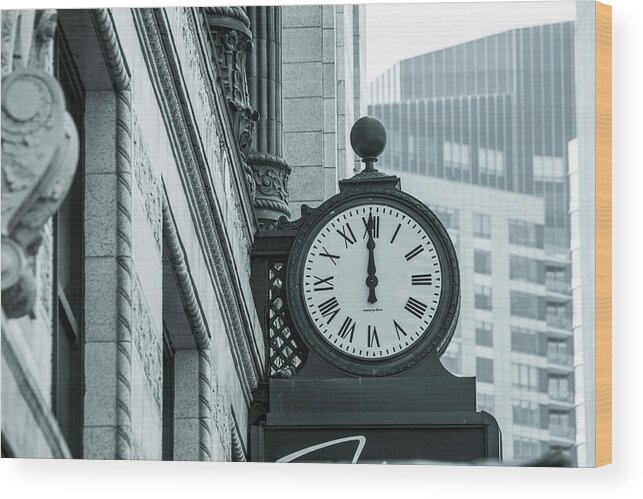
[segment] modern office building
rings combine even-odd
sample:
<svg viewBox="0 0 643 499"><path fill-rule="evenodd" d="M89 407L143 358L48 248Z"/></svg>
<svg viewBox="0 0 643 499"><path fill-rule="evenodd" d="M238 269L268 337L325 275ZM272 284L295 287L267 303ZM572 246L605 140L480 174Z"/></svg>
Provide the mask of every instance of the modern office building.
<svg viewBox="0 0 643 499"><path fill-rule="evenodd" d="M401 176L404 187L434 208L454 237L459 253L463 287L461 318L458 336L443 357L443 363L456 374L477 375L480 409L493 408L503 433L504 459L533 459L551 448L562 449L576 462L576 449L572 315L568 167L568 142L576 136L575 107L574 22L566 22L511 30L398 62L369 85L369 113L382 119L390 135L387 148L380 161L381 168Z"/></svg>

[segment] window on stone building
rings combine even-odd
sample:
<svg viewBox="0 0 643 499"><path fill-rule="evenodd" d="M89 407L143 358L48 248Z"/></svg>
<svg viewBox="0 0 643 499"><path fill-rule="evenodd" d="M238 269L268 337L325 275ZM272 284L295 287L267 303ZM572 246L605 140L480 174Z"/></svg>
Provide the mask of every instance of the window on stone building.
<svg viewBox="0 0 643 499"><path fill-rule="evenodd" d="M494 379L494 374L493 370L494 364L492 359L477 357L476 360L476 373L477 381L480 382L493 383Z"/></svg>
<svg viewBox="0 0 643 499"><path fill-rule="evenodd" d="M80 157L75 177L68 193L53 220L54 255L52 315L53 319L52 372L52 408L73 457L82 459L83 413L83 347L84 343L83 318L84 271L83 266L84 184L83 145L83 122L84 90L74 62L63 36L58 29L54 46L54 72L64 91L68 111L75 122L80 135Z"/></svg>
<svg viewBox="0 0 643 499"><path fill-rule="evenodd" d="M172 345L169 333L165 328L163 342L163 373L162 396L163 403L162 424L162 459L166 461L171 461L174 457L174 389L175 385L174 380L174 349Z"/></svg>
<svg viewBox="0 0 643 499"><path fill-rule="evenodd" d="M474 272L482 274L491 274L491 254L489 251L476 249L474 251Z"/></svg>

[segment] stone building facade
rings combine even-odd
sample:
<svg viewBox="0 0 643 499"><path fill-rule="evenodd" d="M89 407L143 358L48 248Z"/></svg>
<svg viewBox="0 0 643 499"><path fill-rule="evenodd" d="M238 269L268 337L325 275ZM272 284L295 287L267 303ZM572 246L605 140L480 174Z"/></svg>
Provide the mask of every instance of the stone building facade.
<svg viewBox="0 0 643 499"><path fill-rule="evenodd" d="M346 151L347 130L360 112L360 62L363 53L359 32L364 10L346 6L242 7L2 11L2 456L7 457L68 457L92 459L248 460L249 413L258 387L267 378L266 341L251 289L251 252L255 237L302 201L308 202L321 183L308 184L310 178L323 179L323 199L335 193L337 180L350 175L354 160ZM299 44L304 29L309 46Z"/></svg>

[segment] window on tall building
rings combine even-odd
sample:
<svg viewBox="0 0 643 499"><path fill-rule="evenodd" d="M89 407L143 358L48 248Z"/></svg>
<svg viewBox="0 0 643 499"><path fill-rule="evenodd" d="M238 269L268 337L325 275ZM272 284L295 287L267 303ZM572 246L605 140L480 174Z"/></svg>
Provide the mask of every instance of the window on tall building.
<svg viewBox="0 0 643 499"><path fill-rule="evenodd" d="M545 320L546 317L544 297L527 293L512 290L510 293L510 305L511 315L521 317L537 320Z"/></svg>
<svg viewBox="0 0 643 499"><path fill-rule="evenodd" d="M564 293L568 293L570 286L568 280L568 272L566 268L556 267L547 267L545 271L545 282L547 290Z"/></svg>
<svg viewBox="0 0 643 499"><path fill-rule="evenodd" d="M556 339L550 338L547 342L547 357L550 363L565 365L572 365L572 356L569 339Z"/></svg>
<svg viewBox="0 0 643 499"><path fill-rule="evenodd" d="M491 254L489 251L476 249L474 251L474 272L482 274L491 274Z"/></svg>
<svg viewBox="0 0 643 499"><path fill-rule="evenodd" d="M566 438L573 439L575 430L574 429L573 422L570 411L549 410L549 430L552 435Z"/></svg>
<svg viewBox="0 0 643 499"><path fill-rule="evenodd" d="M547 303L546 308L546 320L548 325L554 327L561 329L568 329L570 326L570 314L569 307L563 303Z"/></svg>
<svg viewBox="0 0 643 499"><path fill-rule="evenodd" d="M494 364L492 359L477 357L476 360L476 377L478 382L493 383L494 379L494 375L493 368Z"/></svg>
<svg viewBox="0 0 643 499"><path fill-rule="evenodd" d="M84 166L81 152L75 177L68 193L58 210L53 222L54 248L54 269L53 278L54 286L52 378L52 408L73 457L82 459L83 417L83 373L84 319L83 315L84 273L83 263L84 189ZM68 111L73 118L80 135L82 152L84 92L73 58L61 33L57 31L54 47L54 62L55 74L64 91Z"/></svg>
<svg viewBox="0 0 643 499"><path fill-rule="evenodd" d="M468 145L449 141L445 141L443 144L443 156L445 169L458 170L468 170L470 163L470 151Z"/></svg>
<svg viewBox="0 0 643 499"><path fill-rule="evenodd" d="M519 459L527 459L532 460L540 457L547 452L549 447L547 443L538 440L521 437L519 438L514 438L513 442L514 448L514 458Z"/></svg>
<svg viewBox="0 0 643 499"><path fill-rule="evenodd" d="M512 368L512 385L518 388L536 391L543 391L541 385L541 375L539 370L537 367L526 364L512 363L511 370Z"/></svg>
<svg viewBox="0 0 643 499"><path fill-rule="evenodd" d="M540 427L541 423L540 419L540 406L534 402L522 400L514 400L512 405L513 423L519 425L533 427Z"/></svg>
<svg viewBox="0 0 643 499"><path fill-rule="evenodd" d="M492 292L491 287L482 285L475 285L474 289L475 291L475 308L483 310L492 310Z"/></svg>
<svg viewBox="0 0 643 499"><path fill-rule="evenodd" d="M494 395L482 393L478 392L477 398L478 408L479 410L484 411L491 413L495 412L495 399Z"/></svg>
<svg viewBox="0 0 643 499"><path fill-rule="evenodd" d="M478 158L479 170L481 174L501 176L504 174L504 155L503 151L496 150L480 147L478 150Z"/></svg>
<svg viewBox="0 0 643 499"><path fill-rule="evenodd" d="M445 207L435 206L431 208L431 209L447 229L459 230L459 213L457 209L447 208Z"/></svg>
<svg viewBox="0 0 643 499"><path fill-rule="evenodd" d="M533 156L533 177L535 182L552 181L561 181L565 180L567 174L563 157L541 156Z"/></svg>
<svg viewBox="0 0 643 499"><path fill-rule="evenodd" d="M558 400L567 401L571 400L570 378L566 375L550 375L548 382L548 395L552 398Z"/></svg>
<svg viewBox="0 0 643 499"><path fill-rule="evenodd" d="M544 226L539 224L535 224L523 221L515 220L509 220L509 243L529 247L544 248Z"/></svg>
<svg viewBox="0 0 643 499"><path fill-rule="evenodd" d="M524 328L513 326L511 328L511 347L512 351L526 354L543 356L545 355L546 341L546 334Z"/></svg>
<svg viewBox="0 0 643 499"><path fill-rule="evenodd" d="M473 220L473 233L475 237L487 239L491 239L491 218L489 215L485 214L474 213Z"/></svg>
<svg viewBox="0 0 643 499"><path fill-rule="evenodd" d="M462 368L461 364L461 360L460 343L456 342L452 342L442 356L441 361L444 367L452 373L457 374L461 373Z"/></svg>
<svg viewBox="0 0 643 499"><path fill-rule="evenodd" d="M526 257L514 255L510 255L510 279L524 281L540 284L544 284L545 280L544 261Z"/></svg>
<svg viewBox="0 0 643 499"><path fill-rule="evenodd" d="M483 346L493 346L493 328L491 323L483 321L476 321L475 326L476 344Z"/></svg>

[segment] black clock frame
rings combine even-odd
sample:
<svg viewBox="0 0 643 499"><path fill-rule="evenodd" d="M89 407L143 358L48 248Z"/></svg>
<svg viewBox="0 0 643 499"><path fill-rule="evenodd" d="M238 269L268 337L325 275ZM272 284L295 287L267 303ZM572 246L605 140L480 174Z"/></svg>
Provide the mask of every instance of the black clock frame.
<svg viewBox="0 0 643 499"><path fill-rule="evenodd" d="M293 323L309 349L327 364L346 373L357 376L390 376L412 368L432 354L441 355L446 349L455 331L460 307L460 280L457 256L448 232L434 213L416 198L400 190L386 186L370 185L354 190L347 190L332 197L317 208L302 207L302 218L287 225L299 230L293 242L287 265L286 290L289 310ZM345 354L333 347L318 331L305 308L302 278L307 253L319 230L334 216L339 212L364 203L379 203L399 209L407 213L424 228L434 244L442 270L442 291L434 318L421 336L412 346L396 355L382 359L360 359Z"/></svg>

